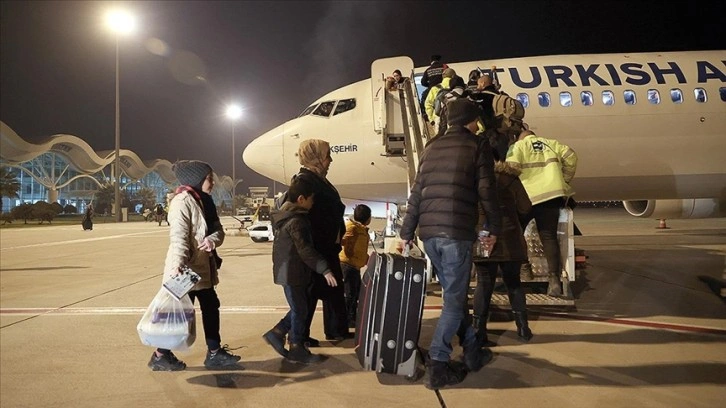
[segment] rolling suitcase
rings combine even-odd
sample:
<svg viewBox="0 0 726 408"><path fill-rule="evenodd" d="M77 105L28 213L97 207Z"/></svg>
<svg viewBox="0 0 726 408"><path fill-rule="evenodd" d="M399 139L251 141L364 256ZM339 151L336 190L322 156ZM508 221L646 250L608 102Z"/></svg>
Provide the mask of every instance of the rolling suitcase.
<svg viewBox="0 0 726 408"><path fill-rule="evenodd" d="M355 341L356 353L360 363L364 369L406 376L416 380L422 372L419 363L421 359L418 343L426 289L425 275L426 259L391 253L372 253L362 280L359 299Z"/></svg>

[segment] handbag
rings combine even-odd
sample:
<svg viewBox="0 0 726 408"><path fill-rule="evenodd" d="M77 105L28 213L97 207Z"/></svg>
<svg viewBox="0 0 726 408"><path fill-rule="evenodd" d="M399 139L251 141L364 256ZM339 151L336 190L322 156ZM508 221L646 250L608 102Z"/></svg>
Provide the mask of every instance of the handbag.
<svg viewBox="0 0 726 408"><path fill-rule="evenodd" d="M153 299L137 326L137 330L141 341L145 345L163 349L176 350L185 350L192 346L196 338L196 323L194 306L188 295L184 295L181 299L177 299L166 289L162 287Z"/></svg>

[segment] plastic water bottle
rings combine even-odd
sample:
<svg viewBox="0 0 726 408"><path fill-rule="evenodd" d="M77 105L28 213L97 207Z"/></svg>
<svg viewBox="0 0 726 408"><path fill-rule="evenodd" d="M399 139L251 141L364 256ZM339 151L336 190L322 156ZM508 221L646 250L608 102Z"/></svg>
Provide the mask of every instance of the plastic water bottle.
<svg viewBox="0 0 726 408"><path fill-rule="evenodd" d="M486 248L485 244L481 241L481 238L490 236L490 232L486 228L478 233L479 238L477 247L477 256L487 258L489 257L489 252Z"/></svg>

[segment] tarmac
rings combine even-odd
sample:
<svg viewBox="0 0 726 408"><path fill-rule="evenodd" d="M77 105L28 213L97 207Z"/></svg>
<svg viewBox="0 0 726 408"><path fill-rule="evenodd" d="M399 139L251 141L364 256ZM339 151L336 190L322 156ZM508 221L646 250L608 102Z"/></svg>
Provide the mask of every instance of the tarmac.
<svg viewBox="0 0 726 408"><path fill-rule="evenodd" d="M271 281L271 243L253 243L247 236L231 234L240 224L229 216L222 219L230 234L219 251L224 260L217 289L222 303L222 340L242 356L243 371L207 371L203 365L205 350L202 327L198 326L197 341L190 351L176 354L189 365L182 372L152 372L146 366L153 349L141 344L135 325L160 287L162 268L168 244L168 227L146 222L95 224L93 231L83 231L81 226L38 226L0 230L0 407L417 407L473 407L499 405L511 407L720 407L726 397L726 303L720 295L726 266L726 219L667 220L668 229L657 229L658 220L633 218L620 209L576 209L575 221L584 234L575 238L576 246L586 251L588 265L573 285L575 308L530 307L530 326L535 336L528 344L517 341L514 324L503 311L494 314L489 337L498 342L493 361L458 385L435 392L424 388L422 381L362 370L355 356L352 339L333 344L323 340L322 347L313 350L328 357L322 363L306 367L282 360L260 336L288 311L282 290ZM419 344L427 349L440 311L441 298L434 293L427 296ZM324 339L320 310L313 321L312 336ZM462 349L455 344L453 358L460 356Z"/></svg>

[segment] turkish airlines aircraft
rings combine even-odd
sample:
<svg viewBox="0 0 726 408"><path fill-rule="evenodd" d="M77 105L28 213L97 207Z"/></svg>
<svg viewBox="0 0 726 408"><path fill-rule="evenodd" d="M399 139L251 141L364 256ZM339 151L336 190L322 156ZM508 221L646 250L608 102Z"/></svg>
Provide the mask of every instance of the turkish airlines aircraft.
<svg viewBox="0 0 726 408"><path fill-rule="evenodd" d="M504 92L521 100L526 109L525 122L540 136L556 139L574 149L578 155L578 167L573 186L577 201L622 200L631 215L656 218L687 218L721 216L726 208L726 50L707 51L619 54L565 55L454 63L448 64L465 80L472 70L490 71L494 66ZM300 167L296 153L300 142L311 137L330 141L333 161L328 177L344 198L399 203L406 202L409 159L391 149L393 122L400 120L400 106L386 110L380 102L386 99L385 78L395 69L412 74L417 83L425 68L414 68L410 57L398 57L374 61L372 65L372 77L335 90L318 99L295 118L258 137L244 150L243 159L250 168L268 178L286 184ZM398 109L398 119L390 114Z"/></svg>

